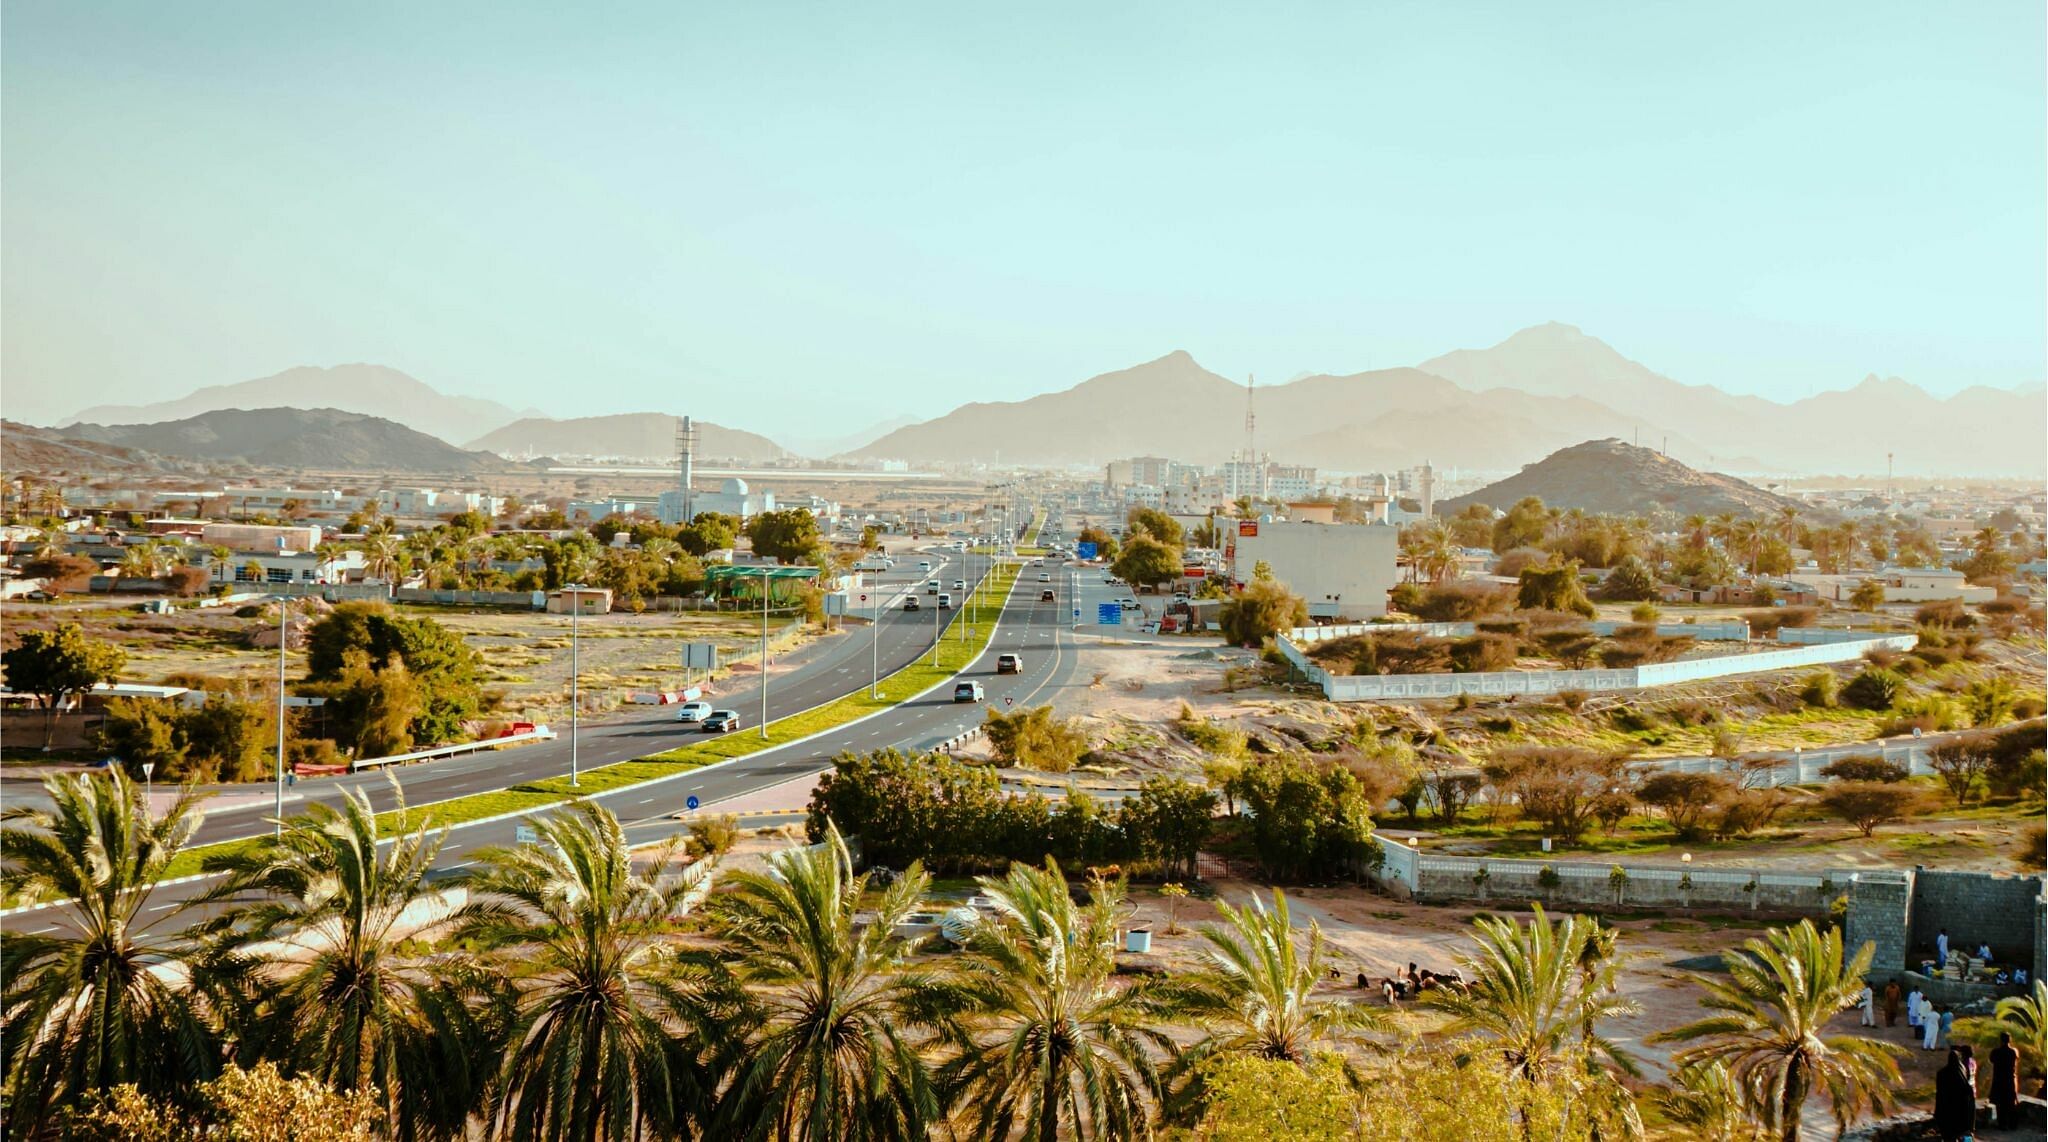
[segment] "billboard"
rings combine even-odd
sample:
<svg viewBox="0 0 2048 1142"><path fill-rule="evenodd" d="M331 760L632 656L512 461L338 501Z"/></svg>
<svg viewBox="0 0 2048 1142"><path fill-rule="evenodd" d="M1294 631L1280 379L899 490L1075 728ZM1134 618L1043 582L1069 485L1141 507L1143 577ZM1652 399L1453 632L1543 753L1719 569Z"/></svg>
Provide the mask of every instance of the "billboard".
<svg viewBox="0 0 2048 1142"><path fill-rule="evenodd" d="M1241 537L1256 537L1259 533L1258 529L1259 525L1257 520L1239 520L1237 526L1237 534Z"/></svg>

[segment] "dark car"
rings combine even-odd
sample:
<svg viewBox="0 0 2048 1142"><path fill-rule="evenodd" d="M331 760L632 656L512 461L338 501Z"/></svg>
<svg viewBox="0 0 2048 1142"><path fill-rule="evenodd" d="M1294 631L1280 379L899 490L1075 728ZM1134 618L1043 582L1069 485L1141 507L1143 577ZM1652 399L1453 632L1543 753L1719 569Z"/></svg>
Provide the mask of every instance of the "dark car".
<svg viewBox="0 0 2048 1142"><path fill-rule="evenodd" d="M716 710L701 722L702 733L726 733L740 728L740 718L736 711L728 710Z"/></svg>
<svg viewBox="0 0 2048 1142"><path fill-rule="evenodd" d="M1003 653L998 656L996 670L997 674L1022 673L1022 661L1020 655L1012 653Z"/></svg>
<svg viewBox="0 0 2048 1142"><path fill-rule="evenodd" d="M1040 601L1047 602L1056 601L1055 591L1051 589L1045 589L1041 591Z"/></svg>

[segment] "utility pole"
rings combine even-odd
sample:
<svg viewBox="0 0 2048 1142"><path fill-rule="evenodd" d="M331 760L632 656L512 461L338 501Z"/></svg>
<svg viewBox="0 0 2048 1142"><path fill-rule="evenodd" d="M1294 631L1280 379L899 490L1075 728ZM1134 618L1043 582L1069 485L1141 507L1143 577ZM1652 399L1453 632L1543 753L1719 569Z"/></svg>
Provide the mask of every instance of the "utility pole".
<svg viewBox="0 0 2048 1142"><path fill-rule="evenodd" d="M571 614L572 638L572 671L571 748L570 787L580 787L579 737L580 733L580 693L579 614L581 607L581 583L567 585Z"/></svg>
<svg viewBox="0 0 2048 1142"><path fill-rule="evenodd" d="M763 566L761 570L761 582L762 600L760 648L761 694L761 721L759 733L763 741L768 738L768 613L769 567Z"/></svg>
<svg viewBox="0 0 2048 1142"><path fill-rule="evenodd" d="M275 835L281 837L285 782L286 730L285 689L286 649L290 597L281 594L278 598L280 610L276 716L277 720L277 747L275 781Z"/></svg>

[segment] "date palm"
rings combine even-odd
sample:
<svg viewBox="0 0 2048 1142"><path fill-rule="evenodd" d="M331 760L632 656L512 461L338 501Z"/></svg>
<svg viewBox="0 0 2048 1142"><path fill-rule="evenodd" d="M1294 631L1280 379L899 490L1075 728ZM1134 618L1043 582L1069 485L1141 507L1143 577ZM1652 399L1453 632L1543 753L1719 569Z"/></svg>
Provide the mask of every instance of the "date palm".
<svg viewBox="0 0 2048 1142"><path fill-rule="evenodd" d="M914 1033L937 1030L946 1022L933 1001L942 985L917 971L905 971L903 943L892 931L912 912L928 886L928 877L915 865L879 894L861 925L855 920L867 890L867 876L855 876L848 852L836 829L829 828L821 845L786 850L769 857L767 870L732 874L733 891L714 902L717 925L734 952L734 982L749 999L744 1051L717 1123L719 1137L815 1142L831 1139L924 1139L939 1117L937 1090Z"/></svg>
<svg viewBox="0 0 2048 1142"><path fill-rule="evenodd" d="M1614 1042L1596 1032L1600 1021L1636 1013L1636 1005L1612 994L1619 962L1599 954L1600 928L1590 917L1575 915L1552 918L1538 905L1527 924L1508 917L1489 916L1473 921L1478 950L1460 959L1467 978L1466 987L1432 990L1429 1002L1452 1017L1448 1030L1489 1039L1515 1074L1534 1083L1605 1061L1626 1071L1634 1064Z"/></svg>
<svg viewBox="0 0 2048 1142"><path fill-rule="evenodd" d="M214 970L247 978L254 1000L237 1030L244 1053L269 1058L344 1091L380 1090L391 1129L399 1139L457 1137L489 1078L488 1019L478 1015L462 976L412 948L448 934L453 917L427 879L446 835L425 830L387 835L363 791L349 789L340 805L312 802L304 814L287 819L277 835L205 860L205 869L228 874L206 897L209 902L235 902L201 928Z"/></svg>
<svg viewBox="0 0 2048 1142"><path fill-rule="evenodd" d="M1326 942L1318 924L1309 923L1305 949L1297 944L1285 893L1275 889L1271 909L1255 895L1244 906L1216 905L1227 924L1203 926L1200 933L1205 943L1202 966L1176 988L1176 997L1188 1016L1208 1030L1208 1037L1189 1052L1183 1066L1217 1052L1240 1052L1271 1060L1306 1062L1320 1045L1356 1041L1366 1032L1385 1029L1384 1019L1371 1009L1341 998L1318 998L1314 992L1326 974Z"/></svg>
<svg viewBox="0 0 2048 1142"><path fill-rule="evenodd" d="M116 768L101 776L52 777L44 783L51 807L9 806L0 816L0 885L9 894L64 899L44 914L60 923L56 933L28 933L15 924L0 930L0 1005L10 1137L26 1137L59 1106L73 1104L91 1093L129 1082L152 1094L181 1090L214 1076L220 1048L205 1002L195 987L185 942L169 927L185 909L151 905L155 889L200 822L195 795L187 790L160 816L152 816L139 790Z"/></svg>
<svg viewBox="0 0 2048 1142"><path fill-rule="evenodd" d="M1746 940L1741 954L1724 957L1730 972L1727 979L1700 977L1698 981L1707 993L1700 1003L1717 1014L1655 1036L1652 1041L1696 1043L1673 1056L1679 1066L1719 1062L1725 1065L1760 1126L1785 1142L1800 1138L1806 1100L1816 1091L1826 1096L1839 1129L1843 1129L1865 1108L1880 1113L1889 1105L1900 1074L1894 1057L1903 1050L1895 1044L1858 1035L1826 1035L1826 1022L1858 1001L1874 950L1869 943L1846 959L1839 930L1819 933L1809 920L1794 927L1769 930L1764 937Z"/></svg>
<svg viewBox="0 0 2048 1142"><path fill-rule="evenodd" d="M1113 976L1116 912L1123 899L1121 886L1096 880L1088 907L1077 906L1056 863L1049 860L1044 870L1016 863L1005 877L979 880L999 915L976 925L958 967L966 1030L957 1056L941 1071L945 1086L961 1096L977 1137L993 1139L1128 1138L1144 1134L1160 1084L1155 1059L1168 1053L1171 1045L1162 1025L1166 1012L1147 985L1122 986Z"/></svg>
<svg viewBox="0 0 2048 1142"><path fill-rule="evenodd" d="M1675 1073L1673 1087L1655 1092L1654 1098L1667 1121L1684 1129L1686 1136L1706 1142L1758 1142L1762 1134L1749 1115L1744 1092L1720 1061L1682 1067Z"/></svg>
<svg viewBox="0 0 2048 1142"><path fill-rule="evenodd" d="M707 1105L710 1086L701 1063L712 1024L703 1018L696 980L671 951L667 940L710 891L712 865L705 861L680 869L673 862L674 840L639 871L618 818L602 807L587 802L532 822L536 842L486 854L468 886L472 899L462 912L458 932L486 949L508 976L513 1012L490 1120L494 1133L513 1139L615 1139L680 1136Z"/></svg>

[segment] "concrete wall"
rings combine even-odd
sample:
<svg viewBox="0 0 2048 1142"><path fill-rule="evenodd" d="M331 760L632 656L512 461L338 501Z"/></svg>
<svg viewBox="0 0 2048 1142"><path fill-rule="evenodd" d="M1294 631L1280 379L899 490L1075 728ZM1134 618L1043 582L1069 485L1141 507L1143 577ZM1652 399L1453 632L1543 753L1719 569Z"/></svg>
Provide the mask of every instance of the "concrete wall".
<svg viewBox="0 0 2048 1142"><path fill-rule="evenodd" d="M1888 869L1860 872L1850 887L1848 911L1844 926L1844 950L1859 948L1867 941L1875 946L1871 967L1873 975L1892 975L1904 969L1913 908L1914 872Z"/></svg>
<svg viewBox="0 0 2048 1142"><path fill-rule="evenodd" d="M1868 648L1880 646L1905 652L1917 644L1917 635L1871 636L1857 641L1792 647L1787 649L1725 655L1629 668L1404 675L1333 675L1311 661L1290 636L1275 639L1280 650L1302 677L1319 687L1331 701L1406 700L1453 697L1459 694L1545 696L1568 690L1592 692L1638 689L1705 679L1858 660Z"/></svg>
<svg viewBox="0 0 2048 1142"><path fill-rule="evenodd" d="M1711 868L1666 864L1448 856L1419 852L1393 841L1379 840L1384 859L1377 877L1382 886L1398 895L1430 903L1537 901L1549 906L1588 909L1635 908L1750 912L1825 917L1834 899L1850 886L1846 870L1793 870L1716 866ZM1556 873L1556 884L1543 884L1546 867Z"/></svg>
<svg viewBox="0 0 2048 1142"><path fill-rule="evenodd" d="M408 603L446 605L502 606L525 608L538 611L545 607L546 593L542 591L477 591L416 588L397 588L392 595L396 601Z"/></svg>

